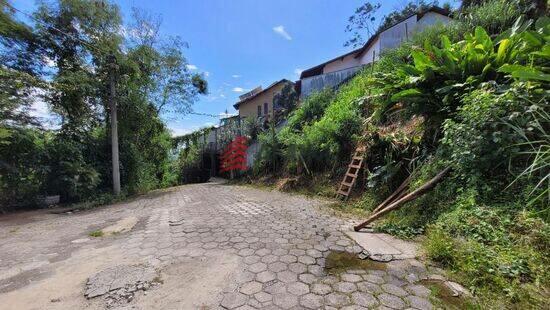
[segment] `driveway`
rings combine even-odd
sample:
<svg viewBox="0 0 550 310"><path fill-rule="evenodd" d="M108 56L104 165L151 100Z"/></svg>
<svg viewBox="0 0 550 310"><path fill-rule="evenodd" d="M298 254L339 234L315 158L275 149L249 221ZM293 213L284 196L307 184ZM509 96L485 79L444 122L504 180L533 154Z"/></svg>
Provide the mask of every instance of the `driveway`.
<svg viewBox="0 0 550 310"><path fill-rule="evenodd" d="M153 193L128 202L86 211L55 214L44 210L0 216L0 309L7 309L261 309L319 309L408 308L429 309L428 289L417 282L429 272L417 260L402 260L389 263L370 263L354 258L362 249L344 234L357 220L338 216L323 201L300 196L211 182L205 184L187 185Z"/></svg>

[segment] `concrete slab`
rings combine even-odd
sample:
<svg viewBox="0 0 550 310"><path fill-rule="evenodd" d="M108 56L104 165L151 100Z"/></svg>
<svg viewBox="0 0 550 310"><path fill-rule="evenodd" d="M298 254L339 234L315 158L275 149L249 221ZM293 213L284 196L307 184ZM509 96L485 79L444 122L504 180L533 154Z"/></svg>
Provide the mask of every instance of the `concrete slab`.
<svg viewBox="0 0 550 310"><path fill-rule="evenodd" d="M418 248L416 244L395 238L395 237L385 234L379 233L363 232L347 231L346 235L352 239L367 252L370 257L376 260L383 258L383 260L394 259L406 259L415 258Z"/></svg>

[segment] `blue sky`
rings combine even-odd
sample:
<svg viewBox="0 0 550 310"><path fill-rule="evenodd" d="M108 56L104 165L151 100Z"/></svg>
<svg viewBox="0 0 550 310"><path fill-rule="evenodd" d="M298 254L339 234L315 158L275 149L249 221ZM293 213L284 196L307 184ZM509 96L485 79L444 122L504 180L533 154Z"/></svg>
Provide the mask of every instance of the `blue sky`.
<svg viewBox="0 0 550 310"><path fill-rule="evenodd" d="M161 30L163 35L179 36L190 45L185 54L192 69L198 72L204 72L207 77L210 94L199 98L194 107L194 111L203 113L216 114L225 112L236 113L232 105L236 102L239 95L259 85L265 86L283 78L294 80L298 79L300 70L309 68L351 50L342 46L350 34L344 31L348 17L365 1L359 0L186 0L181 1L155 0L117 0L116 3L121 7L125 22L129 22L131 7L137 7L161 16L162 20ZM173 134L183 134L208 125L218 124L219 120L211 117L192 115L164 116L164 118ZM382 8L378 11L379 18L391 11L404 5L405 1L391 0L382 2ZM15 0L12 3L19 8L31 13L34 6L34 0Z"/></svg>

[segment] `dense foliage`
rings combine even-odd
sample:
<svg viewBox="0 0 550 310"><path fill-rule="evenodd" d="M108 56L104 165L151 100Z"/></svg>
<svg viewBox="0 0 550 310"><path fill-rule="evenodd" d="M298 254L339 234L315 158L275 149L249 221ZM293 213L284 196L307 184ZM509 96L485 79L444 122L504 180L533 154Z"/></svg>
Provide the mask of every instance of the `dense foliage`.
<svg viewBox="0 0 550 310"><path fill-rule="evenodd" d="M122 184L126 193L137 193L176 183L178 173L169 155L172 145L170 134L161 118L162 113L186 112L198 94L206 93L206 83L200 75L189 73L183 51L185 44L177 38L160 38L159 33L159 21L136 9L130 24L124 25L117 5L103 1L61 0L53 2L39 2L30 26L18 20L11 5L5 2L0 3L0 121L0 207L30 205L41 195L60 195L63 202L74 202L93 198L108 191L111 186L111 170L109 112L109 78L114 78L117 105ZM38 119L30 113L33 103L48 107L57 115L55 120Z"/></svg>
<svg viewBox="0 0 550 310"><path fill-rule="evenodd" d="M549 285L550 204L549 114L550 22L536 2L490 0L469 3L454 15L457 19L450 24L426 29L398 48L385 52L375 66L366 69L334 93L322 93L307 98L291 116L287 126L264 143L277 146L278 164L285 167L283 176L308 173L332 177L339 181L352 150L360 140L370 148L365 159L368 176L360 185L363 192L361 198L351 204L370 210L387 197L408 175L412 174L411 189L417 188L445 167L452 167L451 175L431 191L378 223L376 229L408 238L425 233L424 246L428 258L451 272L451 276L473 291L481 308L544 308Z"/></svg>

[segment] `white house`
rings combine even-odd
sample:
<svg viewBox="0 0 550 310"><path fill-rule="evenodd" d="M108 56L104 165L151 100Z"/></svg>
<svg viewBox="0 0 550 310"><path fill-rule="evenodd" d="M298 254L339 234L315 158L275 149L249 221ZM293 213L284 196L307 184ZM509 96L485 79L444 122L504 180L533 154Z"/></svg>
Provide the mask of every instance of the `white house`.
<svg viewBox="0 0 550 310"><path fill-rule="evenodd" d="M433 7L425 11L413 14L394 25L380 31L369 39L364 46L360 48L303 71L300 76L301 92L301 97L305 98L313 92L328 87L335 87L347 80L357 73L362 67L377 60L381 52L387 49L397 47L404 41L409 39L413 33L420 31L429 26L438 23L448 23L451 19L447 10L437 7Z"/></svg>

